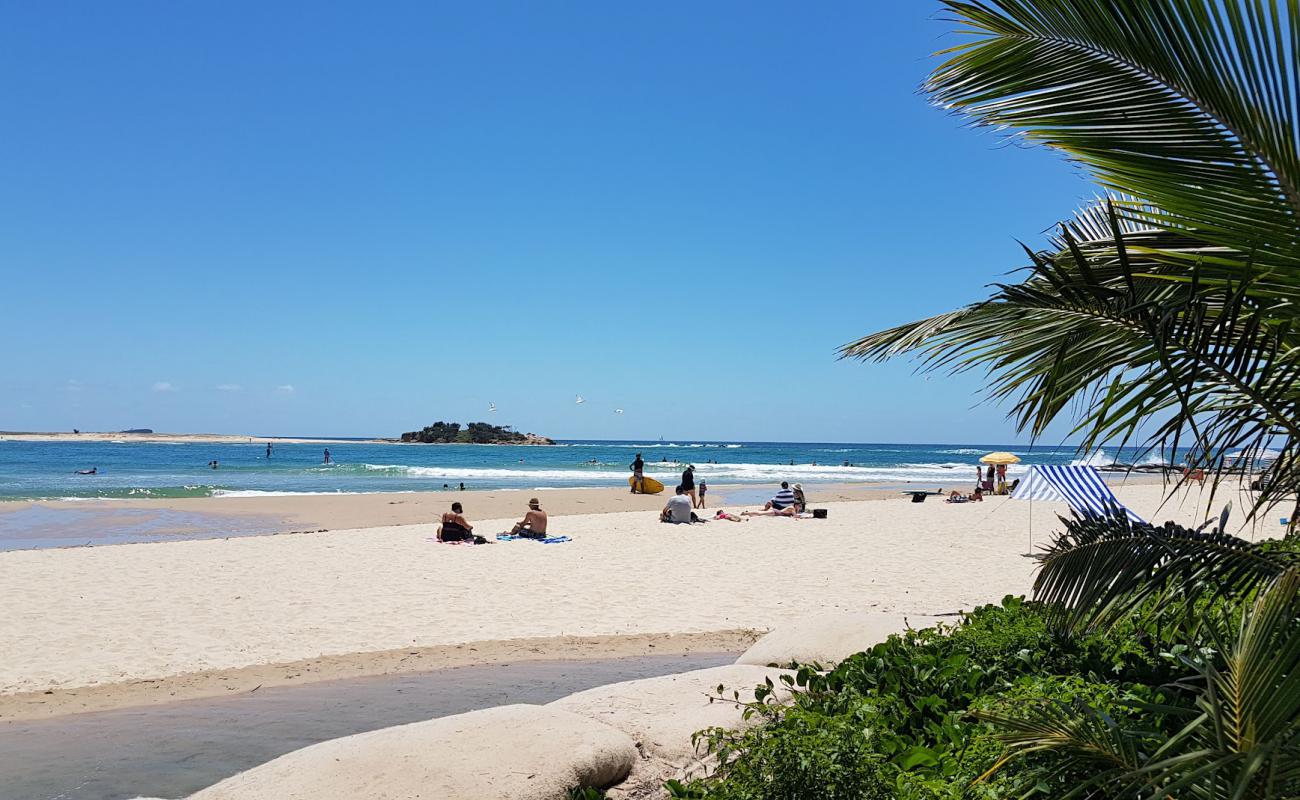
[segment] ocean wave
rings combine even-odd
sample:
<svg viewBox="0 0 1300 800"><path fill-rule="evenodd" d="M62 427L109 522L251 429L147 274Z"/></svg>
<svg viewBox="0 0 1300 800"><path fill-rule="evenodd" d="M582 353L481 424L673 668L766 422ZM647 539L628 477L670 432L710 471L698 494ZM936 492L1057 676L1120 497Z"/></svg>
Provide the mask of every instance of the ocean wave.
<svg viewBox="0 0 1300 800"><path fill-rule="evenodd" d="M982 449L972 448L955 448L953 449L938 450L937 452L945 454L962 455L983 455L990 451Z"/></svg>
<svg viewBox="0 0 1300 800"><path fill-rule="evenodd" d="M847 482L924 480L965 481L971 465L957 462L939 463L911 463L876 467L802 464L792 465L749 463L696 465L696 479L717 482L779 482L783 480L798 481ZM591 483L602 482L622 483L630 474L625 470L575 469L516 469L461 467L432 467L391 464L365 464L365 468L373 474L388 474L396 478L475 482L479 481L508 480L515 482L554 481ZM647 463L645 473L668 485L674 485L681 475L677 469L667 470L653 463ZM1017 474L1018 470L1012 467L1010 474Z"/></svg>
<svg viewBox="0 0 1300 800"><path fill-rule="evenodd" d="M1110 466L1115 463L1115 459L1107 454L1105 450L1100 448L1092 453L1082 458L1073 459L1070 463L1071 466L1088 466L1097 467Z"/></svg>

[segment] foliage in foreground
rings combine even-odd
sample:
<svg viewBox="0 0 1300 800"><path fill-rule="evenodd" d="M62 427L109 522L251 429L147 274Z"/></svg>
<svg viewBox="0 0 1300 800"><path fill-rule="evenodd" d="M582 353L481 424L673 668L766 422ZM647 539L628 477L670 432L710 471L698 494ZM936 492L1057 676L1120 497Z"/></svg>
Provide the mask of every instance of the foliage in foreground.
<svg viewBox="0 0 1300 800"><path fill-rule="evenodd" d="M1300 796L1300 556L1297 544L1258 544L1171 526L1138 528L1116 519L1108 539L1093 521L1073 520L1045 557L1038 587L1053 586L1050 603L1011 598L973 611L958 626L909 631L850 658L825 675L805 666L789 681L799 689L788 708L761 701L746 708L762 723L743 731L703 731L699 744L719 759L711 778L669 787L673 797L703 800L841 800L852 798L1015 798L1023 796L1110 798L1283 798ZM1138 537L1165 549L1166 557L1149 559L1142 569L1099 580L1093 555L1099 540L1119 542ZM1233 563L1254 565L1225 588L1223 571Z"/></svg>
<svg viewBox="0 0 1300 800"><path fill-rule="evenodd" d="M1043 607L1008 596L1001 605L977 609L959 626L909 631L850 658L825 675L803 666L792 680L799 690L788 709L765 703L750 705L749 713L762 715L762 724L741 732L714 729L704 732L699 743L720 759L715 779L673 789L675 797L720 800L828 800L844 798L958 798L1005 754L994 725L976 718L972 712L1008 713L1027 702L1048 698L1069 703L1084 699L1118 716L1128 713L1125 704L1154 698L1147 685L1114 678L1137 674L1154 683L1174 676L1154 654L1132 643L1126 632L1068 641L1051 634ZM1008 797L1022 769L1011 769L973 791L975 797Z"/></svg>

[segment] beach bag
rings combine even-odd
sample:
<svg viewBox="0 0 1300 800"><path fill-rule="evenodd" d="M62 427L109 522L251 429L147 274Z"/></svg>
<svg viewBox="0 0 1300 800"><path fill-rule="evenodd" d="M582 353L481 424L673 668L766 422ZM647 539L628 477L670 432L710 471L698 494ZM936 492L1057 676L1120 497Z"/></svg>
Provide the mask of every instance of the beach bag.
<svg viewBox="0 0 1300 800"><path fill-rule="evenodd" d="M828 510L823 508L821 509L813 509L812 512L813 518L818 519L826 519L828 515Z"/></svg>

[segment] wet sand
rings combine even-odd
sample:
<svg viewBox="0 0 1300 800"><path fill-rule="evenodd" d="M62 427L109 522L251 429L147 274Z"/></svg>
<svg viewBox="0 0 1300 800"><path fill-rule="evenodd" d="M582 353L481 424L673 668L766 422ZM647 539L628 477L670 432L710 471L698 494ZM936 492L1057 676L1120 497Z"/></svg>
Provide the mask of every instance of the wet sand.
<svg viewBox="0 0 1300 800"><path fill-rule="evenodd" d="M736 653L694 653L685 655L575 661L552 661L453 668L430 672L332 681L297 687L265 688L253 693L144 708L75 715L57 719L0 724L0 796L14 800L118 800L140 796L179 797L288 752L321 741L375 729L511 703L546 703L594 686L732 663Z"/></svg>

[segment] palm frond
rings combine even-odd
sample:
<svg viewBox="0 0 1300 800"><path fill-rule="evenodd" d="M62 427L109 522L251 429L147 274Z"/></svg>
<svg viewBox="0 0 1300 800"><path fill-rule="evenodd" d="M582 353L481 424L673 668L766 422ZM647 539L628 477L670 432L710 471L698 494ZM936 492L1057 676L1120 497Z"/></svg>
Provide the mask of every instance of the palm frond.
<svg viewBox="0 0 1300 800"><path fill-rule="evenodd" d="M1089 519L1063 519L1065 529L1042 555L1034 589L1035 598L1045 603L1055 624L1068 631L1109 626L1153 600L1176 600L1180 611L1187 612L1208 601L1227 596L1244 596L1300 565L1300 554L1284 551L1274 551L1221 532L1204 533L1169 523L1159 527L1131 522L1125 518Z"/></svg>
<svg viewBox="0 0 1300 800"><path fill-rule="evenodd" d="M1137 227L1123 220L1113 205L1083 213L1055 237L1059 250L1049 253L1028 251L1030 275L1018 284L996 284L994 297L963 309L867 336L841 348L841 357L876 361L911 353L919 357L921 369L959 371L982 368L989 372L988 396L995 401L1010 400L1016 425L1036 437L1061 416L1072 415L1082 451L1113 443L1180 455L1192 469L1206 470L1221 479L1229 452L1244 451L1238 462L1251 461L1268 450L1279 450L1270 487L1260 495L1256 509L1286 498L1300 483L1300 328L1292 318L1299 306L1270 289L1262 299L1245 271L1234 282L1222 279L1230 259L1217 247L1197 247L1184 234ZM1190 267L1181 262L1197 257Z"/></svg>
<svg viewBox="0 0 1300 800"><path fill-rule="evenodd" d="M1133 210L1135 216L1161 229L1194 229L1201 240L1293 265L1297 262L1296 218L1300 210L1300 159L1296 133L1297 108L1295 63L1300 60L1300 10L1291 2L1282 13L1276 3L1203 0L945 0L966 40L941 54L947 58L926 83L936 104L969 116L979 124L1017 130L1022 137L1053 147L1090 169L1107 189L1141 198L1150 206Z"/></svg>

